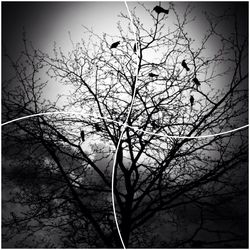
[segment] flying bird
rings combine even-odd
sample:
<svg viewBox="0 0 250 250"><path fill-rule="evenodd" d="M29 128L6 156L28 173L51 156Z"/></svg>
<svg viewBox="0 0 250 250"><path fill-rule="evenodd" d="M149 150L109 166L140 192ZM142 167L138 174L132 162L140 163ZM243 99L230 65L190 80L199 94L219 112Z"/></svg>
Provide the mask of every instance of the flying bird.
<svg viewBox="0 0 250 250"><path fill-rule="evenodd" d="M186 62L185 61L184 59L181 64L183 67L184 68L188 71L191 69L188 67Z"/></svg>
<svg viewBox="0 0 250 250"><path fill-rule="evenodd" d="M160 6L155 6L153 10L158 14L163 13L168 14L169 12L170 11L163 8Z"/></svg>
<svg viewBox="0 0 250 250"><path fill-rule="evenodd" d="M84 131L81 131L81 138L84 143L85 140L85 135Z"/></svg>
<svg viewBox="0 0 250 250"><path fill-rule="evenodd" d="M191 110L194 103L194 98L191 94L190 98Z"/></svg>
<svg viewBox="0 0 250 250"><path fill-rule="evenodd" d="M195 77L195 79L194 77L192 81L196 84L197 88L197 90L200 85L201 85L198 79Z"/></svg>
<svg viewBox="0 0 250 250"><path fill-rule="evenodd" d="M110 48L110 49L117 48L120 43L120 41L116 41L118 42L113 43Z"/></svg>
<svg viewBox="0 0 250 250"><path fill-rule="evenodd" d="M150 73L147 75L150 77L158 77L159 75L158 74Z"/></svg>

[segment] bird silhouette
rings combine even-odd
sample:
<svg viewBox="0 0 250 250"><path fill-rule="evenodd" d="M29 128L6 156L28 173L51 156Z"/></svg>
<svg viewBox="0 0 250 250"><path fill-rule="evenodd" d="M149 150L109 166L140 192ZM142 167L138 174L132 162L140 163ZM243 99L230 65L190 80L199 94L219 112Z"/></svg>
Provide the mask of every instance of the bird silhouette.
<svg viewBox="0 0 250 250"><path fill-rule="evenodd" d="M97 132L101 131L101 128L99 124L97 123L94 124L94 125Z"/></svg>
<svg viewBox="0 0 250 250"><path fill-rule="evenodd" d="M159 75L158 74L150 73L147 75L150 77L158 77Z"/></svg>
<svg viewBox="0 0 250 250"><path fill-rule="evenodd" d="M117 74L117 78L119 82L121 79L122 74L121 73L118 69Z"/></svg>
<svg viewBox="0 0 250 250"><path fill-rule="evenodd" d="M184 68L188 71L191 69L188 67L186 62L185 61L184 59L181 64L183 67Z"/></svg>
<svg viewBox="0 0 250 250"><path fill-rule="evenodd" d="M84 131L81 131L81 138L84 143L85 140L85 135Z"/></svg>
<svg viewBox="0 0 250 250"><path fill-rule="evenodd" d="M163 8L160 6L155 6L153 10L158 14L163 13L168 14L169 12L170 11Z"/></svg>
<svg viewBox="0 0 250 250"><path fill-rule="evenodd" d="M192 81L196 84L197 88L197 90L200 85L201 85L198 79L195 77L195 79L194 77Z"/></svg>
<svg viewBox="0 0 250 250"><path fill-rule="evenodd" d="M135 43L133 49L134 53L138 52L137 51L137 43Z"/></svg>
<svg viewBox="0 0 250 250"><path fill-rule="evenodd" d="M110 48L110 49L117 48L120 43L120 41L116 41L118 42L113 43Z"/></svg>
<svg viewBox="0 0 250 250"><path fill-rule="evenodd" d="M194 103L194 98L191 94L190 98L191 110Z"/></svg>

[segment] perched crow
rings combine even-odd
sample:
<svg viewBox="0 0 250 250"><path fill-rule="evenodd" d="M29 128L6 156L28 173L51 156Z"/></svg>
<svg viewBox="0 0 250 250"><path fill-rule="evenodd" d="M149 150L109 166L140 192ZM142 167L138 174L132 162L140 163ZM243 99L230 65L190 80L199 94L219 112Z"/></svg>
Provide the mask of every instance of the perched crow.
<svg viewBox="0 0 250 250"><path fill-rule="evenodd" d="M148 76L151 77L158 77L159 75L153 73L149 73Z"/></svg>
<svg viewBox="0 0 250 250"><path fill-rule="evenodd" d="M81 138L84 143L85 140L85 135L84 131L81 131Z"/></svg>
<svg viewBox="0 0 250 250"><path fill-rule="evenodd" d="M153 10L158 14L163 13L168 14L169 12L169 10L166 10L160 6L155 6Z"/></svg>
<svg viewBox="0 0 250 250"><path fill-rule="evenodd" d="M185 68L188 72L190 69L187 65L185 61L186 60L183 60L181 65L184 67L182 68Z"/></svg>
<svg viewBox="0 0 250 250"><path fill-rule="evenodd" d="M94 125L97 132L101 131L101 128L99 124L98 123L94 123L96 124Z"/></svg>
<svg viewBox="0 0 250 250"><path fill-rule="evenodd" d="M118 42L113 43L110 48L110 49L117 48L120 43L120 41L116 41Z"/></svg>
<svg viewBox="0 0 250 250"><path fill-rule="evenodd" d="M120 82L121 77L121 73L118 69L117 74L117 78Z"/></svg>
<svg viewBox="0 0 250 250"><path fill-rule="evenodd" d="M133 49L134 53L138 52L137 51L137 43L135 43Z"/></svg>
<svg viewBox="0 0 250 250"><path fill-rule="evenodd" d="M191 109L194 103L194 98L191 94L190 99Z"/></svg>
<svg viewBox="0 0 250 250"><path fill-rule="evenodd" d="M201 85L198 79L196 77L192 80L196 85L198 89L198 85L199 87Z"/></svg>

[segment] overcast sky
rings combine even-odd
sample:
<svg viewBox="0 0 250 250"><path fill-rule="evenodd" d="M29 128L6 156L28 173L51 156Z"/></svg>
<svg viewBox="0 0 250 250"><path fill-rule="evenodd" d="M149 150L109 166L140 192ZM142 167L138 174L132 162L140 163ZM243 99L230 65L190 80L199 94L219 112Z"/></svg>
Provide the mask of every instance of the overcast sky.
<svg viewBox="0 0 250 250"><path fill-rule="evenodd" d="M54 42L65 51L71 50L72 48L68 33L70 31L73 42L79 42L84 36L84 30L82 24L98 34L106 33L112 36L119 35L117 27L117 21L122 20L119 16L120 12L128 14L124 1L112 2L6 2L2 3L2 43L12 57L17 57L23 48L22 39L23 28L25 29L28 40L32 41L34 47L46 52L51 52L53 47ZM199 41L208 27L204 15L204 11L211 12L215 14L223 13L228 8L234 9L238 8L242 13L240 21L241 32L247 32L248 28L247 26L248 22L246 12L248 11L247 4L239 6L232 2L174 2L177 11L181 17L183 12L189 3L193 8L192 17L197 18L187 29L189 36ZM136 12L144 24L149 27L152 22L151 18L137 2L127 2L128 6L131 10L136 6ZM60 93L69 91L59 83L54 82L47 86L44 94L48 99L55 98L60 90ZM218 46L217 40L210 39L207 45L206 52L209 56L214 54ZM223 33L229 33L234 29L229 23L225 23L219 27ZM142 2L148 9L152 9L160 2ZM173 20L174 14L170 12L167 20L170 26L174 24ZM161 2L162 7L169 8L169 2ZM128 23L122 21L121 25L126 29ZM3 75L9 67L5 65ZM113 41L117 41L114 36ZM7 73L7 78L9 78L9 73ZM220 88L224 83L220 83Z"/></svg>
<svg viewBox="0 0 250 250"><path fill-rule="evenodd" d="M13 54L21 49L22 41L22 31L24 26L27 33L27 37L37 46L43 50L47 50L51 48L55 40L59 45L65 48L70 45L68 35L70 30L73 40L80 40L83 35L83 31L82 24L89 28L93 28L95 32L100 34L104 32L111 35L117 34L116 24L119 19L118 14L122 12L127 14L127 10L124 2L120 1L118 2L8 2L2 3L3 37L3 45L7 47ZM177 9L180 13L184 10L187 4L191 4L194 8L193 16L198 17L192 29L197 36L206 29L202 11L209 11L218 13L228 7L234 8L234 2L228 2L220 3L212 2L175 2ZM135 2L127 2L130 9L137 6L137 10L142 16L142 8ZM159 2L147 2L146 5L149 9L154 7ZM163 7L168 8L169 2L162 2ZM242 18L242 22L247 21L247 19ZM244 29L246 22L245 25L241 25ZM225 28L230 29L230 27L223 27ZM168 15L171 17L171 13Z"/></svg>
<svg viewBox="0 0 250 250"><path fill-rule="evenodd" d="M98 33L105 32L114 33L116 29L117 16L120 11L126 11L124 3L120 2L105 3L99 2L40 2L36 3L30 2L11 2L3 4L3 38L9 48L16 50L20 49L23 28L24 26L29 39L42 50L48 50L53 45L53 41L57 41L60 46L64 47L70 45L69 42L68 31L70 31L73 39L78 41L83 35L83 30L82 25L92 28Z"/></svg>

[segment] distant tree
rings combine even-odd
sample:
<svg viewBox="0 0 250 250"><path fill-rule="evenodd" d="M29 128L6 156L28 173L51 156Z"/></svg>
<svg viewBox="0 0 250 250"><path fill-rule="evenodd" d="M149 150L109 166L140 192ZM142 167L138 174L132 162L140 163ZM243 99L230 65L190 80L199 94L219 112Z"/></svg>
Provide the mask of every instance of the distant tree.
<svg viewBox="0 0 250 250"><path fill-rule="evenodd" d="M135 11L131 11L137 40L133 40L133 31L128 14L120 14L128 30L118 23L119 36L114 38L107 35L99 36L85 28L90 38L74 45L68 55L55 45L53 56L32 48L24 37L24 51L16 62L7 55L15 73L15 77L2 83L2 116L4 122L23 116L45 112L82 110L86 115L49 114L15 122L3 127L3 187L7 193L10 183L17 187L3 202L3 206L14 205L3 218L3 245L15 242L17 247L68 247L72 248L95 247L113 248L122 247L114 219L111 196L111 178L113 159L123 128L122 123L128 121L118 151L115 166L114 192L118 222L125 247L247 247L247 165L248 143L247 131L243 130L205 138L174 138L170 136L183 136L187 137L216 134L234 129L247 124L248 92L248 35L241 32L238 21L240 17L238 10L225 10L221 16L205 13L209 26L208 30L195 39L185 30L192 25L192 8L188 6L183 16L179 14L174 5L170 5L168 15L159 15L140 4L152 22L152 27L146 29ZM48 83L44 79L48 78L70 88L70 93L63 102L44 100L43 92ZM226 21L232 28L232 32L221 32L219 25ZM109 48L117 40L121 41L114 51ZM191 81L195 78L200 80L199 88ZM137 90L131 112L131 102L135 89ZM190 110L190 93L195 101ZM190 70L183 69L184 58ZM212 41L216 41L215 48L208 47ZM84 131L85 141L81 140L81 131ZM153 71L158 77L149 77ZM247 6L243 3L237 3L239 7ZM136 54L133 48L137 43Z"/></svg>

